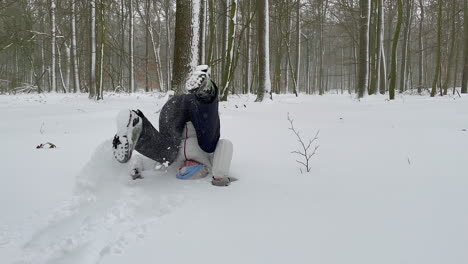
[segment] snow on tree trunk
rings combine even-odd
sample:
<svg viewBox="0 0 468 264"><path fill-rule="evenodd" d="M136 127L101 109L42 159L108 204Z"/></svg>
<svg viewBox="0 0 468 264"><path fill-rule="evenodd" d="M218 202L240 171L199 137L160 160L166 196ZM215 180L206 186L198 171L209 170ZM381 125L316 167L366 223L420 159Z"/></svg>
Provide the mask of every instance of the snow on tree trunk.
<svg viewBox="0 0 468 264"><path fill-rule="evenodd" d="M200 0L200 4L199 27L199 39L200 41L198 55L199 55L198 62L200 64L204 64L206 63L205 58L205 54L206 34L206 21L207 15L206 17L207 11L207 0Z"/></svg>
<svg viewBox="0 0 468 264"><path fill-rule="evenodd" d="M265 95L271 99L272 99L271 90L271 85L269 65L270 64L269 55L269 15L268 0L257 0L258 30L257 34L258 40L258 49L259 71L259 86L257 90L257 96L256 101L261 103L264 99Z"/></svg>
<svg viewBox="0 0 468 264"><path fill-rule="evenodd" d="M90 84L89 97L93 99L96 95L96 19L96 4L95 0L91 0L90 2L91 8L91 23L90 27L91 37L91 54L90 75Z"/></svg>
<svg viewBox="0 0 468 264"><path fill-rule="evenodd" d="M51 88L53 92L57 92L56 83L56 73L55 69L56 63L56 30L55 11L56 7L55 0L51 0L50 10L51 14Z"/></svg>
<svg viewBox="0 0 468 264"><path fill-rule="evenodd" d="M76 38L77 33L76 32L76 6L75 1L77 0L72 0L72 7L71 5L72 10L71 25L72 33L72 37L71 48L73 60L73 73L74 87L74 91L75 93L79 91L80 91L80 84L79 75L78 62Z"/></svg>
<svg viewBox="0 0 468 264"><path fill-rule="evenodd" d="M134 68L134 23L133 4L133 0L129 0L129 54L130 52L129 59L129 68L130 66L129 75L129 81L130 83L129 92L135 92Z"/></svg>
<svg viewBox="0 0 468 264"><path fill-rule="evenodd" d="M360 20L359 55L358 68L359 66L357 87L358 93L358 97L362 98L368 89L369 81L369 35L370 13L370 0L360 0L360 9L361 13Z"/></svg>
<svg viewBox="0 0 468 264"><path fill-rule="evenodd" d="M201 5L200 0L192 0L191 3L192 3L191 14L191 18L192 23L191 26L192 30L191 35L191 60L190 67L191 65L191 70L195 68L199 63L199 55L201 39L200 38L200 24L201 18L200 20L201 11L200 9Z"/></svg>
<svg viewBox="0 0 468 264"><path fill-rule="evenodd" d="M185 83L191 70L198 65L198 54L200 41L199 40L200 4L199 0L188 1L184 0L177 0L176 5L176 17L175 34L174 57L172 87L176 94L183 94L186 90ZM187 23L187 21L191 21L191 23Z"/></svg>

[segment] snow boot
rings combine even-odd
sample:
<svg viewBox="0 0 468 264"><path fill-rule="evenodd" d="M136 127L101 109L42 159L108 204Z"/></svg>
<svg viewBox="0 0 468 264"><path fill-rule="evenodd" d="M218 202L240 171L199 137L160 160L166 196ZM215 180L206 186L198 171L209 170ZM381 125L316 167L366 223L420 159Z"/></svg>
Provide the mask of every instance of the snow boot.
<svg viewBox="0 0 468 264"><path fill-rule="evenodd" d="M188 160L189 161L185 161L183 165L177 170L176 178L184 180L191 179L197 179L206 177L209 173L209 170L204 165L197 162L196 161Z"/></svg>
<svg viewBox="0 0 468 264"><path fill-rule="evenodd" d="M126 163L131 157L134 148L137 142L139 137L142 130L142 123L141 116L142 114L140 110L135 111L133 110L123 110L118 114L117 121L117 134L115 135L112 143L113 153L116 160L121 163Z"/></svg>

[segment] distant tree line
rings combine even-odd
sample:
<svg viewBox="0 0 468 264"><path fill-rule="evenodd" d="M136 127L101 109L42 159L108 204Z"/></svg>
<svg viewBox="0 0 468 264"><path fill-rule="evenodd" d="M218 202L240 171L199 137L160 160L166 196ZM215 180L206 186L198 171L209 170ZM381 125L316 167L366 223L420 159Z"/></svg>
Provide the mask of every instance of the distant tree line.
<svg viewBox="0 0 468 264"><path fill-rule="evenodd" d="M212 75L221 89L220 98L226 100L229 94L255 93L260 101L267 95L286 93L300 94L353 93L360 97L370 94L387 93L392 100L396 93L411 90L417 93L429 92L432 96L456 93L455 87L462 87L461 92L466 94L468 81L468 0L212 0L0 0L0 93L31 92L88 93L91 98L102 99L103 91L130 92L139 91L182 91L188 73L196 64L208 64L212 66Z"/></svg>

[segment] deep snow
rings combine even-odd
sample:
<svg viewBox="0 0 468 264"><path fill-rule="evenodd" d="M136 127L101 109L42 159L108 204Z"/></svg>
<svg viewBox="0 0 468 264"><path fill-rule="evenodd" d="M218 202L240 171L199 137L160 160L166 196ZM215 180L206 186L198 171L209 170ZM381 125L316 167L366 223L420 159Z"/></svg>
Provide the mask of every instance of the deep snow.
<svg viewBox="0 0 468 264"><path fill-rule="evenodd" d="M235 145L231 173L240 180L226 188L212 187L208 179L189 181L176 180L173 169L145 173L143 180L132 181L128 175L127 165L118 164L111 157L110 140L115 132L115 118L121 108L139 108L157 125L158 113L165 99L156 94L108 95L100 102L89 101L85 95L32 95L0 96L0 110L3 114L0 130L1 183L0 188L0 263L284 263L370 263L448 263L455 264L468 262L468 97L433 98L414 96L401 97L391 102L378 95L358 101L349 96L275 96L273 103L253 103L254 97L232 97L229 102L220 104L222 137L231 139ZM305 138L311 138L320 129L318 154L312 158L312 172L301 174L292 151L299 148L296 138L288 129L287 112L295 119L295 125ZM36 149L37 144L51 142L57 145L57 149Z"/></svg>

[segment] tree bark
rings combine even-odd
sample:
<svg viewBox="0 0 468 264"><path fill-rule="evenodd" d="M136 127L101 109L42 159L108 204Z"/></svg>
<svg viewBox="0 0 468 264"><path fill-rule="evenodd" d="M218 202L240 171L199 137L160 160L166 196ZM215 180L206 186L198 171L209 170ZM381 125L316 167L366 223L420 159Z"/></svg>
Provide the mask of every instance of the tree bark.
<svg viewBox="0 0 468 264"><path fill-rule="evenodd" d="M452 73L454 64L455 48L456 38L457 40L456 31L456 21L457 11L458 7L455 1L451 1L450 4L452 8L452 12L450 16L452 20L451 26L450 41L449 55L447 68L446 77L443 84L443 95L447 95L449 83L451 82Z"/></svg>
<svg viewBox="0 0 468 264"><path fill-rule="evenodd" d="M378 70L379 74L378 75L379 89L381 94L385 94L386 90L387 80L386 58L385 54L384 41L384 10L383 8L384 0L378 0L378 51Z"/></svg>
<svg viewBox="0 0 468 264"><path fill-rule="evenodd" d="M396 65L397 49L400 31L403 18L403 7L402 0L397 0L397 7L398 11L397 12L398 14L397 23L393 39L392 48L391 69L390 77L389 92L389 98L390 100L394 100L395 96L396 76L397 67Z"/></svg>
<svg viewBox="0 0 468 264"><path fill-rule="evenodd" d="M174 90L176 94L183 94L185 91L185 83L191 70L192 56L193 56L192 47L193 30L190 23L186 21L192 21L192 8L190 2L185 0L176 0L176 15L175 36L174 57L172 85L172 90Z"/></svg>
<svg viewBox="0 0 468 264"><path fill-rule="evenodd" d="M51 88L53 92L57 92L56 81L56 23L55 19L56 19L55 13L56 9L56 5L55 0L51 0L50 10L51 14Z"/></svg>
<svg viewBox="0 0 468 264"><path fill-rule="evenodd" d="M134 77L135 79L134 72L134 16L133 11L134 13L133 6L133 0L129 0L129 68L130 66L129 73L129 92L131 93L135 92L135 82Z"/></svg>
<svg viewBox="0 0 468 264"><path fill-rule="evenodd" d="M90 32L91 36L90 40L91 56L90 61L91 59L90 66L90 82L89 97L91 98L95 98L96 94L96 4L96 0L92 0L90 1L91 9L91 15Z"/></svg>
<svg viewBox="0 0 468 264"><path fill-rule="evenodd" d="M71 5L72 12L71 23L72 35L71 48L73 60L73 69L74 91L75 93L80 91L80 82L79 75L78 60L77 49L76 34L77 36L76 27L76 0L72 0L72 7Z"/></svg>
<svg viewBox="0 0 468 264"><path fill-rule="evenodd" d="M464 40L465 38L464 45L464 57L462 71L463 77L462 75L462 80L461 93L468 93L468 2L464 0Z"/></svg>
<svg viewBox="0 0 468 264"><path fill-rule="evenodd" d="M441 52L442 32L442 10L443 0L438 0L438 6L437 27L437 43L435 72L431 91L431 97L435 97L437 88L437 83L439 80L440 73L441 67Z"/></svg>
<svg viewBox="0 0 468 264"><path fill-rule="evenodd" d="M262 102L266 96L272 99L271 90L271 84L269 66L270 61L269 58L269 17L268 0L257 0L257 7L258 29L257 33L258 43L259 74L259 85L257 91L257 95L256 102Z"/></svg>
<svg viewBox="0 0 468 264"><path fill-rule="evenodd" d="M223 74L223 78L221 92L222 96L221 100L226 102L229 91L231 85L232 77L233 57L234 47L234 43L236 28L237 0L231 0L230 3L228 13L229 13L227 25L227 41L225 53L225 58Z"/></svg>
<svg viewBox="0 0 468 264"><path fill-rule="evenodd" d="M362 98L368 89L369 81L369 34L370 12L370 0L360 0L361 19L360 20L360 30L359 57L358 67L359 66L357 89L358 89L358 97Z"/></svg>
<svg viewBox="0 0 468 264"><path fill-rule="evenodd" d="M399 89L400 93L404 92L407 88L406 86L407 82L406 83L407 73L407 64L408 58L407 60L408 48L409 37L411 23L412 1L414 0L406 0L405 10L406 9L404 28L403 35L403 42L401 48L401 59L400 78Z"/></svg>
<svg viewBox="0 0 468 264"><path fill-rule="evenodd" d="M296 60L295 73L296 75L295 80L295 85L296 97L300 90L299 86L300 70L300 65L301 61L300 59L301 55L300 51L301 47L301 36L300 19L301 21L300 11L301 5L300 0L297 0L296 3L296 54Z"/></svg>
<svg viewBox="0 0 468 264"><path fill-rule="evenodd" d="M421 94L422 90L422 87L423 89L425 85L424 78L424 48L423 35L424 15L425 14L423 0L419 0L420 12L419 34L418 42L419 50L419 57L418 78L418 94Z"/></svg>

